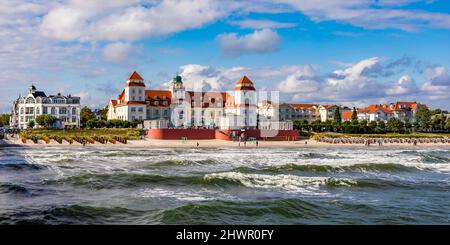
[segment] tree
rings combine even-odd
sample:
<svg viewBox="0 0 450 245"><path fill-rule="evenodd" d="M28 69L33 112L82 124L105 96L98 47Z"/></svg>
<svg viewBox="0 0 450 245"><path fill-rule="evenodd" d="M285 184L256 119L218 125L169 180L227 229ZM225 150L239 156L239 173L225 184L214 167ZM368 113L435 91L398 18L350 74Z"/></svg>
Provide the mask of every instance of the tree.
<svg viewBox="0 0 450 245"><path fill-rule="evenodd" d="M446 123L444 117L441 115L435 115L433 119L431 120L430 125L433 130L440 130L444 129Z"/></svg>
<svg viewBox="0 0 450 245"><path fill-rule="evenodd" d="M388 120L387 125L389 129L395 132L399 132L404 127L404 123L398 119L396 118L392 118Z"/></svg>
<svg viewBox="0 0 450 245"><path fill-rule="evenodd" d="M107 120L108 110L109 110L108 106L104 106L106 107L102 110L101 115L101 120L105 120L105 121Z"/></svg>
<svg viewBox="0 0 450 245"><path fill-rule="evenodd" d="M45 114L47 115L41 115L37 117L36 118L36 123L41 126L43 126L47 128L54 124L56 122L57 118L51 115Z"/></svg>
<svg viewBox="0 0 450 245"><path fill-rule="evenodd" d="M446 130L450 130L450 119L447 119L446 121L445 128Z"/></svg>
<svg viewBox="0 0 450 245"><path fill-rule="evenodd" d="M94 114L91 110L91 109L86 106L82 108L80 114L80 122L82 126L86 126L87 121L90 120L95 119Z"/></svg>
<svg viewBox="0 0 450 245"><path fill-rule="evenodd" d="M427 106L421 106L417 112L415 116L416 121L418 122L421 129L424 130L425 128L425 130L429 128L431 117L431 113Z"/></svg>
<svg viewBox="0 0 450 245"><path fill-rule="evenodd" d="M384 121L379 121L378 123L378 127L382 130L384 131L386 127L386 125Z"/></svg>
<svg viewBox="0 0 450 245"><path fill-rule="evenodd" d="M334 122L335 122L339 125L341 125L342 121L341 115L339 107L337 107L334 114Z"/></svg>
<svg viewBox="0 0 450 245"><path fill-rule="evenodd" d="M28 125L28 128L34 128L35 124L35 122L31 120L32 121L29 121L27 125Z"/></svg>
<svg viewBox="0 0 450 245"><path fill-rule="evenodd" d="M373 130L375 130L377 126L377 122L376 121L373 121L369 122L368 126Z"/></svg>
<svg viewBox="0 0 450 245"><path fill-rule="evenodd" d="M9 125L10 115L8 114L3 114L1 115L0 116L0 127L7 126Z"/></svg>
<svg viewBox="0 0 450 245"><path fill-rule="evenodd" d="M358 120L357 115L357 111L355 107L353 107L352 116L351 115L351 120L353 121L357 120L356 121Z"/></svg>

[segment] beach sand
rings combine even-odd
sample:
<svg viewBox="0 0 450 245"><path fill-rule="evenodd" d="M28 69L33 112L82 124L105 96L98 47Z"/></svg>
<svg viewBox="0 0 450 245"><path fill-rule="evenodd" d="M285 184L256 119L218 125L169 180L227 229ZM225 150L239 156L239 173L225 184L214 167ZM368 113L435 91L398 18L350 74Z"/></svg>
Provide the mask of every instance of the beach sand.
<svg viewBox="0 0 450 245"><path fill-rule="evenodd" d="M146 139L144 140L131 140L126 144L117 143L115 144L110 143L106 144L94 143L96 144L88 144L84 147L95 147L128 148L197 148L197 143L199 148L254 148L258 147L262 148L322 148L339 147L368 148L364 144L334 144L319 142L309 139L310 140L290 141L258 141L258 145L257 147L255 142L240 143L231 141L217 140L189 140L185 141L177 140L164 140ZM53 140L48 144L40 140L37 145L31 141L29 141L25 144L16 138L17 139L8 139L0 142L0 146L12 146L37 147L83 147L80 143L74 142L72 145L65 141L61 144L60 144ZM381 148L419 148L440 147L445 147L450 149L450 143L418 143L415 147L413 144L403 143L385 143ZM380 148L380 147L376 144L372 144L369 148Z"/></svg>

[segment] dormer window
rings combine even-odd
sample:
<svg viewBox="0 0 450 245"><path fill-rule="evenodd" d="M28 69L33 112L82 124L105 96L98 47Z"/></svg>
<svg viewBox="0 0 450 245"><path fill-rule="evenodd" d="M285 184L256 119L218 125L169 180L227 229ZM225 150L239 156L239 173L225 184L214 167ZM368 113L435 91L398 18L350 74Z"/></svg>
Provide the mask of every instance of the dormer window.
<svg viewBox="0 0 450 245"><path fill-rule="evenodd" d="M156 106L158 106L159 102L157 101L155 101L154 104Z"/></svg>
<svg viewBox="0 0 450 245"><path fill-rule="evenodd" d="M168 102L166 101L164 101L163 104L165 106L167 106Z"/></svg>

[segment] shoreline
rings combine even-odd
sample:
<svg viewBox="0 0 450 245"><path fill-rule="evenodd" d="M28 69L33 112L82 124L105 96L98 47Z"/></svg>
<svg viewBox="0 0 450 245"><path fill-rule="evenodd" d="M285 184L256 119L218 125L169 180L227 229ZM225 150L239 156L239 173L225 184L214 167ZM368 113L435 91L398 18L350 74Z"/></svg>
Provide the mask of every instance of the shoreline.
<svg viewBox="0 0 450 245"><path fill-rule="evenodd" d="M127 145L119 143L115 144L103 144L97 143L84 146L76 142L70 144L64 141L62 145L52 140L49 144L45 144L42 140L38 142L38 144L31 142L24 144L19 140L17 139L13 140L6 140L0 141L0 147L22 147L26 148L45 147L63 147L86 148L94 147L97 148L151 148L155 149L174 148L192 148L190 149L201 148L215 149L224 148L279 148L334 148L377 149L389 148L406 149L421 149L441 147L448 148L450 151L450 143L422 143L415 146L410 143L385 143L381 147L376 144L370 146L366 146L363 144L337 144L318 142L312 139L295 141L258 141L258 147L255 142L246 142L245 147L243 142L240 143L240 147L238 142L219 140L188 140L184 142L179 140L157 140L153 139L137 140L129 140ZM197 141L199 145L197 146Z"/></svg>

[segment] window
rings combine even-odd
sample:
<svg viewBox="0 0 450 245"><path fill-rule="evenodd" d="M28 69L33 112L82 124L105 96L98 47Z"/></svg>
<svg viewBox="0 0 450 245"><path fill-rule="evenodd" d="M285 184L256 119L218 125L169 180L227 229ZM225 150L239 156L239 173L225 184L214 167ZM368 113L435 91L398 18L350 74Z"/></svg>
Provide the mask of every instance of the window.
<svg viewBox="0 0 450 245"><path fill-rule="evenodd" d="M135 107L131 107L131 112L136 112L136 108Z"/></svg>
<svg viewBox="0 0 450 245"><path fill-rule="evenodd" d="M168 116L168 110L164 110L164 116Z"/></svg>
<svg viewBox="0 0 450 245"><path fill-rule="evenodd" d="M135 100L135 96L133 96L132 98L133 102Z"/></svg>
<svg viewBox="0 0 450 245"><path fill-rule="evenodd" d="M36 109L36 114L40 114L40 108L38 106Z"/></svg>
<svg viewBox="0 0 450 245"><path fill-rule="evenodd" d="M143 109L144 108L140 107L139 106L138 111L142 113L143 111Z"/></svg>
<svg viewBox="0 0 450 245"><path fill-rule="evenodd" d="M163 103L164 106L167 106L168 104L167 100L166 102L165 100Z"/></svg>
<svg viewBox="0 0 450 245"><path fill-rule="evenodd" d="M43 114L48 114L48 108L47 107L43 107Z"/></svg>
<svg viewBox="0 0 450 245"><path fill-rule="evenodd" d="M23 122L24 121L24 117L22 115L20 118L20 122Z"/></svg>
<svg viewBox="0 0 450 245"><path fill-rule="evenodd" d="M140 97L139 95L139 101L143 100L142 99L141 95Z"/></svg>
<svg viewBox="0 0 450 245"><path fill-rule="evenodd" d="M55 107L52 107L51 110L51 114L54 115L56 114L56 110Z"/></svg>
<svg viewBox="0 0 450 245"><path fill-rule="evenodd" d="M25 114L34 114L34 108L32 107L26 107L25 110Z"/></svg>
<svg viewBox="0 0 450 245"><path fill-rule="evenodd" d="M73 116L72 119L72 123L76 123L77 122L77 118Z"/></svg>
<svg viewBox="0 0 450 245"><path fill-rule="evenodd" d="M158 100L157 102L156 100L154 103L155 106L158 106L159 104Z"/></svg>
<svg viewBox="0 0 450 245"><path fill-rule="evenodd" d="M60 108L60 114L67 114L67 109L65 108Z"/></svg>
<svg viewBox="0 0 450 245"><path fill-rule="evenodd" d="M157 108L155 111L155 116L159 116L159 110Z"/></svg>
<svg viewBox="0 0 450 245"><path fill-rule="evenodd" d="M132 94L135 94L135 90L133 88L132 90Z"/></svg>
<svg viewBox="0 0 450 245"><path fill-rule="evenodd" d="M26 100L26 103L35 103L35 102L34 98L30 97L29 96Z"/></svg>
<svg viewBox="0 0 450 245"><path fill-rule="evenodd" d="M139 120L142 120L142 116L139 116Z"/></svg>
<svg viewBox="0 0 450 245"><path fill-rule="evenodd" d="M24 114L24 109L23 106L20 110L20 114Z"/></svg>
<svg viewBox="0 0 450 245"><path fill-rule="evenodd" d="M135 116L132 116L132 120L134 121L135 120Z"/></svg>
<svg viewBox="0 0 450 245"><path fill-rule="evenodd" d="M77 113L77 112L76 108L72 108L72 115L78 114Z"/></svg>

